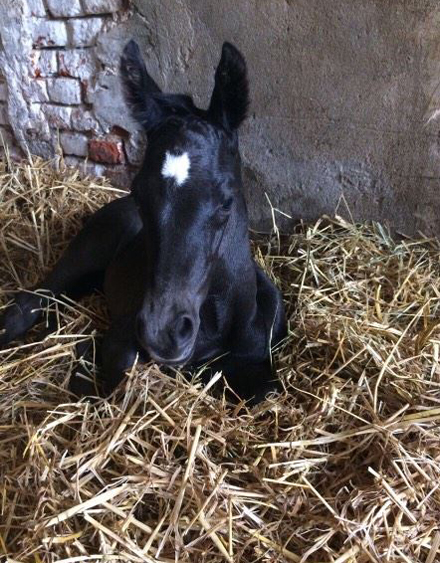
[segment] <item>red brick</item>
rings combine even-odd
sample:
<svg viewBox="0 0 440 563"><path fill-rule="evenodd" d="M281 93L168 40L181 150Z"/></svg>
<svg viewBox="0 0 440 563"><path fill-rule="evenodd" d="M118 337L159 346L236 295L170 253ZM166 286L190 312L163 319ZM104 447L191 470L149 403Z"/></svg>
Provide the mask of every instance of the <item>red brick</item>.
<svg viewBox="0 0 440 563"><path fill-rule="evenodd" d="M89 141L89 158L95 162L110 164L119 164L124 163L125 159L124 154L123 143L121 139L117 137L113 137L109 136L104 139L94 139Z"/></svg>

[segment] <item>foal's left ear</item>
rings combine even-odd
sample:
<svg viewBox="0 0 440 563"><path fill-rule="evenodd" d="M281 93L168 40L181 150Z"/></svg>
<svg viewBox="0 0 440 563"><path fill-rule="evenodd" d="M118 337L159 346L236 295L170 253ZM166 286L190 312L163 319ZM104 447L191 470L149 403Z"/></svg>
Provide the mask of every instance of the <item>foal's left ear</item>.
<svg viewBox="0 0 440 563"><path fill-rule="evenodd" d="M147 71L139 48L136 42L132 40L124 47L120 63L120 76L121 74L124 97L128 105L135 120L143 126L147 131L163 118L163 114L162 109L153 96L161 93L160 89Z"/></svg>
<svg viewBox="0 0 440 563"><path fill-rule="evenodd" d="M237 129L245 118L249 102L247 71L245 59L238 50L231 44L226 41L223 45L221 59L215 74L215 84L208 111L208 116L211 120L220 124L226 129L230 131Z"/></svg>

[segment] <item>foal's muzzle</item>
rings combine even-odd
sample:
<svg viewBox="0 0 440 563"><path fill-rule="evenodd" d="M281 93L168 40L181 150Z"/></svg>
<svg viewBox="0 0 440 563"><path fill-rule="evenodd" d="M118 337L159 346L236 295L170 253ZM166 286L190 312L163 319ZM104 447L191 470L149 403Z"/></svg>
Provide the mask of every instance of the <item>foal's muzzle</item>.
<svg viewBox="0 0 440 563"><path fill-rule="evenodd" d="M188 307L183 309L172 306L160 308L156 306L141 311L138 316L136 330L139 343L149 354L154 361L168 365L186 364L192 355L200 323L198 312L192 310Z"/></svg>

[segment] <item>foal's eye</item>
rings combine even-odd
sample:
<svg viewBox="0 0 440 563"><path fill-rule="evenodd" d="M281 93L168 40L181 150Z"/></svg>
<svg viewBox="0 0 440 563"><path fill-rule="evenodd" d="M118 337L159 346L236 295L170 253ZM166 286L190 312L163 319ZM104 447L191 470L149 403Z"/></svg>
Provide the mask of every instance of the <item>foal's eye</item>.
<svg viewBox="0 0 440 563"><path fill-rule="evenodd" d="M225 200L222 205L222 209L224 212L228 212L231 210L233 202L233 198L232 197Z"/></svg>

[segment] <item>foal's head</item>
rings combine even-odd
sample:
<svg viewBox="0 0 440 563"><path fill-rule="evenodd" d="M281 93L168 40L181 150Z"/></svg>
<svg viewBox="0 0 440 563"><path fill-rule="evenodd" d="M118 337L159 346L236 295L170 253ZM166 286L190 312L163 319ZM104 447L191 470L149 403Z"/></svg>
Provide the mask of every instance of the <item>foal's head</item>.
<svg viewBox="0 0 440 563"><path fill-rule="evenodd" d="M147 132L148 145L143 166L133 185L133 193L143 220L145 241L148 259L144 301L137 325L138 339L154 359L169 364L184 364L191 358L200 324L200 309L209 289L216 263L222 256L234 224L248 221L241 193L240 160L237 137L237 129L245 117L248 104L248 90L245 61L237 49L228 43L223 44L221 59L215 74L215 83L209 107L206 111L196 108L189 96L164 94L148 74L136 43L132 41L125 47L121 61L121 71L125 97L133 116Z"/></svg>

